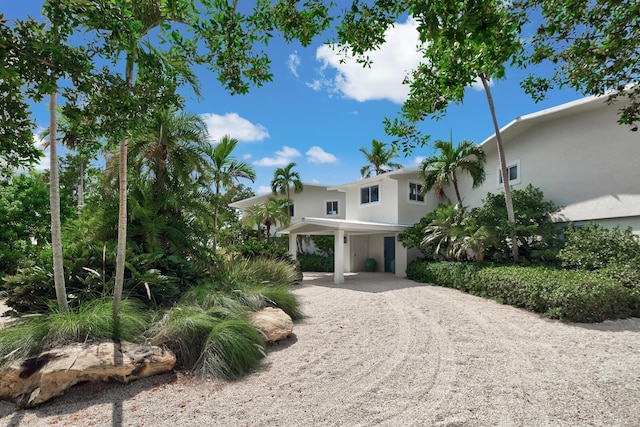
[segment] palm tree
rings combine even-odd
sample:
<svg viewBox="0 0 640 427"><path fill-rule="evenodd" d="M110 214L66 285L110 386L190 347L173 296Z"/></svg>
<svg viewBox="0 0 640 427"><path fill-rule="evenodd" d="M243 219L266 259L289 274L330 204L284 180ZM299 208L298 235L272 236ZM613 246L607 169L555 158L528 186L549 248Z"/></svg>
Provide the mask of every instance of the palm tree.
<svg viewBox="0 0 640 427"><path fill-rule="evenodd" d="M489 245L496 244L497 240L494 231L486 226L479 226L475 220L467 212L465 206L459 205L444 204L435 210L436 216L430 224L424 228L424 236L421 244L426 247L434 247L434 253L459 260L468 256L468 250L472 251L474 259L478 262L484 261L485 248Z"/></svg>
<svg viewBox="0 0 640 427"><path fill-rule="evenodd" d="M205 174L209 167L207 158L210 154L210 145L205 123L199 116L186 112L179 112L173 108L154 112L149 130L137 142L131 149L131 155L137 163L137 170L146 171L155 182L155 194L159 193L163 190L177 184L182 187L190 185L194 179Z"/></svg>
<svg viewBox="0 0 640 427"><path fill-rule="evenodd" d="M372 171L377 175L402 168L401 164L390 161L398 156L396 146L392 146L388 149L384 149L388 144L372 139L371 151L369 152L363 146L359 149L364 155L370 164L363 166L360 171L363 178L370 178Z"/></svg>
<svg viewBox="0 0 640 427"><path fill-rule="evenodd" d="M291 161L285 168L277 168L274 172L274 176L271 185L272 192L277 195L278 193L286 195L286 206L287 214L291 216L291 203L290 190L292 186L295 193L303 192L303 184L297 171L291 171L297 164Z"/></svg>
<svg viewBox="0 0 640 427"><path fill-rule="evenodd" d="M60 140L61 144L67 148L78 152L79 162L79 170L77 186L77 207L79 214L84 206L85 174L85 169L86 159L84 154L78 150L83 142L82 135L78 129L83 126L90 126L94 123L85 117L79 125L74 124L59 106L56 109L57 115L56 122L56 134L64 133ZM50 126L42 131L39 136L43 141L43 146L46 150L50 145Z"/></svg>
<svg viewBox="0 0 640 427"><path fill-rule="evenodd" d="M144 61L145 56L143 46L147 46L146 38L150 32L164 24L172 22L184 22L186 10L180 8L178 4L163 1L125 2L119 7L127 9L122 15L133 21L124 25L119 21L105 19L105 15L99 11L98 7L85 0L70 0L68 6L78 8L78 15L90 31L107 32L111 34L104 38L110 45L111 53L116 55L124 54L125 62L125 84L128 91L134 93L134 79L136 66ZM126 252L127 226L127 169L129 136L125 136L120 139L119 150L119 166L118 170L119 182L119 192L118 233L114 291L114 315L118 313L123 290ZM193 76L184 64L172 64L160 57L167 67L172 67L193 84ZM157 54L161 51L153 50Z"/></svg>
<svg viewBox="0 0 640 427"><path fill-rule="evenodd" d="M50 199L52 247L55 292L58 305L58 309L62 312L68 313L69 311L66 293L66 287L64 273L61 228L59 183L56 134L57 117L56 110L57 93L53 91L50 95L49 109L50 119Z"/></svg>
<svg viewBox="0 0 640 427"><path fill-rule="evenodd" d="M214 251L217 246L219 203L221 190L229 188L240 179L248 179L253 182L256 176L253 168L247 163L239 161L231 155L239 141L226 134L211 152L212 170L213 179L215 184L214 205L214 241L213 243Z"/></svg>
<svg viewBox="0 0 640 427"><path fill-rule="evenodd" d="M279 223L286 226L289 224L289 217L288 213L285 209L287 206L287 200L273 197L269 197L264 203L251 206L245 210L242 219L244 223L258 227L258 239L260 240L261 233L260 229L260 225L265 225L266 231L267 241L270 240L271 233L270 231L272 226Z"/></svg>
<svg viewBox="0 0 640 427"><path fill-rule="evenodd" d="M421 164L420 177L423 179L424 185L423 191L426 192L434 188L439 192L445 194L443 188L447 185L452 185L455 191L458 203L462 205L462 201L458 186L458 177L457 172L466 172L471 176L473 183L473 188L476 188L484 182L485 176L484 164L486 161L486 155L482 149L471 141L467 140L463 140L454 148L452 138L448 141L439 140L434 143L434 147L439 151L437 155L427 157Z"/></svg>
<svg viewBox="0 0 640 427"><path fill-rule="evenodd" d="M489 83L490 77L485 71L477 71L483 85L487 98L491 114L495 132L498 157L500 165L500 169L505 197L508 221L514 225L514 230L516 220L507 171L506 161L500 128L498 124L492 95ZM517 233L514 231L511 243L513 260L517 263L519 256Z"/></svg>

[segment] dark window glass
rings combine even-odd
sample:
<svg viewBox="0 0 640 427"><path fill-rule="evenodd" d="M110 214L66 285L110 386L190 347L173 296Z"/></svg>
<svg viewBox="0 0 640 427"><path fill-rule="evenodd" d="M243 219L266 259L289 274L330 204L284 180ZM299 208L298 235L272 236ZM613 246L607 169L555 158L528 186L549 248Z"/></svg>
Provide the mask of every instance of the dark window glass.
<svg viewBox="0 0 640 427"><path fill-rule="evenodd" d="M366 188L362 188L361 191L361 203L363 204L368 203L370 202L369 193L369 189L368 187Z"/></svg>
<svg viewBox="0 0 640 427"><path fill-rule="evenodd" d="M379 188L377 185L371 187L371 195L370 199L372 203L374 202L378 202L379 200Z"/></svg>

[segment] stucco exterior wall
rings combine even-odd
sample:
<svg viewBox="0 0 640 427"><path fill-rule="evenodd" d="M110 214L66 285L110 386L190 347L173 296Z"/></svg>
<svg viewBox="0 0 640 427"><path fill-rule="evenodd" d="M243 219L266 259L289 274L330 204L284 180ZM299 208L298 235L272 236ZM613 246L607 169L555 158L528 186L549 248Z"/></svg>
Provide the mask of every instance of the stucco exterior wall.
<svg viewBox="0 0 640 427"><path fill-rule="evenodd" d="M374 235L369 237L369 258L372 258L376 260L376 272L384 272L384 235Z"/></svg>
<svg viewBox="0 0 640 427"><path fill-rule="evenodd" d="M365 181L360 185L353 185L348 188L346 192L346 198L347 214L346 219L350 220L369 221L376 221L392 223L396 223L398 219L398 204L397 181L380 176L379 179ZM363 204L360 203L361 188L374 186L379 185L379 202Z"/></svg>
<svg viewBox="0 0 640 427"><path fill-rule="evenodd" d="M398 223L410 225L417 222L429 212L438 207L438 200L432 195L427 194L424 198L424 202L410 200L409 195L409 184L413 183L422 185L422 182L417 173L409 176L404 176L397 180L398 204Z"/></svg>
<svg viewBox="0 0 640 427"><path fill-rule="evenodd" d="M616 106L606 106L602 104L597 108L561 117L554 116L503 141L507 165L518 161L520 182L512 185L512 189L524 189L529 183L541 189L547 198L564 207L559 214L561 219L568 221L594 220L619 218L623 222L627 218L637 225L640 211L640 132L630 132L628 127L617 125ZM460 189L465 205L478 206L489 191L495 194L503 191L498 179L498 161L494 141L487 145L486 181L480 188L471 190L471 181L467 175L460 177ZM447 194L453 197L454 189L447 189Z"/></svg>
<svg viewBox="0 0 640 427"><path fill-rule="evenodd" d="M345 219L345 193L334 190L328 190L323 187L319 187L305 186L303 192L290 195L294 206L294 216L290 219L294 220L306 217L332 218L341 219ZM326 201L338 201L338 215L326 215Z"/></svg>

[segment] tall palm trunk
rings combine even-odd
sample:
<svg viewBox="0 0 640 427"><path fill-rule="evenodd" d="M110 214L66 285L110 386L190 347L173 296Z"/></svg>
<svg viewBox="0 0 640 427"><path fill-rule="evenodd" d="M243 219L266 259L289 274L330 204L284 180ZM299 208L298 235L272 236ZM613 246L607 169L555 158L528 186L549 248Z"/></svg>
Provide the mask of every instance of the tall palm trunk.
<svg viewBox="0 0 640 427"><path fill-rule="evenodd" d="M119 206L116 268L114 290L114 303L113 310L115 316L119 311L119 306L122 298L123 290L126 250L127 228L127 168L128 138L124 137L121 142L119 149ZM131 90L133 83L135 48L127 55L126 70L126 76L127 88Z"/></svg>
<svg viewBox="0 0 640 427"><path fill-rule="evenodd" d="M505 156L500 131L495 112L495 108L488 82L488 76L482 72L478 73L484 87L492 117L496 136L498 157L500 164L501 173L505 197L507 211L508 221L514 225L514 229L512 237L512 256L515 263L519 260L518 240L515 230L515 214L511 194Z"/></svg>
<svg viewBox="0 0 640 427"><path fill-rule="evenodd" d="M291 206L290 192L290 188L291 187L287 186L287 192L286 190L287 198L287 217L290 217L291 215L291 211L290 204Z"/></svg>
<svg viewBox="0 0 640 427"><path fill-rule="evenodd" d="M50 114L50 131L49 135L50 141L50 199L51 221L51 237L53 257L54 283L58 309L62 312L69 312L67 300L64 273L61 233L61 224L59 184L57 153L56 128L57 124L56 101L57 95L54 91L50 96L49 110Z"/></svg>
<svg viewBox="0 0 640 427"><path fill-rule="evenodd" d="M455 171L452 174L452 179L451 179L456 195L459 205L462 206L462 199L460 194L456 176Z"/></svg>
<svg viewBox="0 0 640 427"><path fill-rule="evenodd" d="M216 187L214 205L214 220L213 247L214 253L217 249L218 233L218 226L219 204L220 184L219 180L216 180Z"/></svg>

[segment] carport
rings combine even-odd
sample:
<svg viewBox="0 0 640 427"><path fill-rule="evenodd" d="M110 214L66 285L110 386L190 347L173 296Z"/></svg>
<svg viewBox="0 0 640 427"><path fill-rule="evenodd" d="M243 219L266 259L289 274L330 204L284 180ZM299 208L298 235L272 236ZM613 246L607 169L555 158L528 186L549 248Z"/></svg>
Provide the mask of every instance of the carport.
<svg viewBox="0 0 640 427"><path fill-rule="evenodd" d="M334 253L334 284L344 284L344 273L355 271L364 256L369 258L375 255L383 260L392 255L395 268L395 276L404 277L408 261L407 250L399 241L398 236L410 225L394 224L377 222L324 218L306 217L277 232L289 235L289 252L295 259L297 246L296 241L298 235L331 235L335 236ZM392 250L393 254L389 254Z"/></svg>

